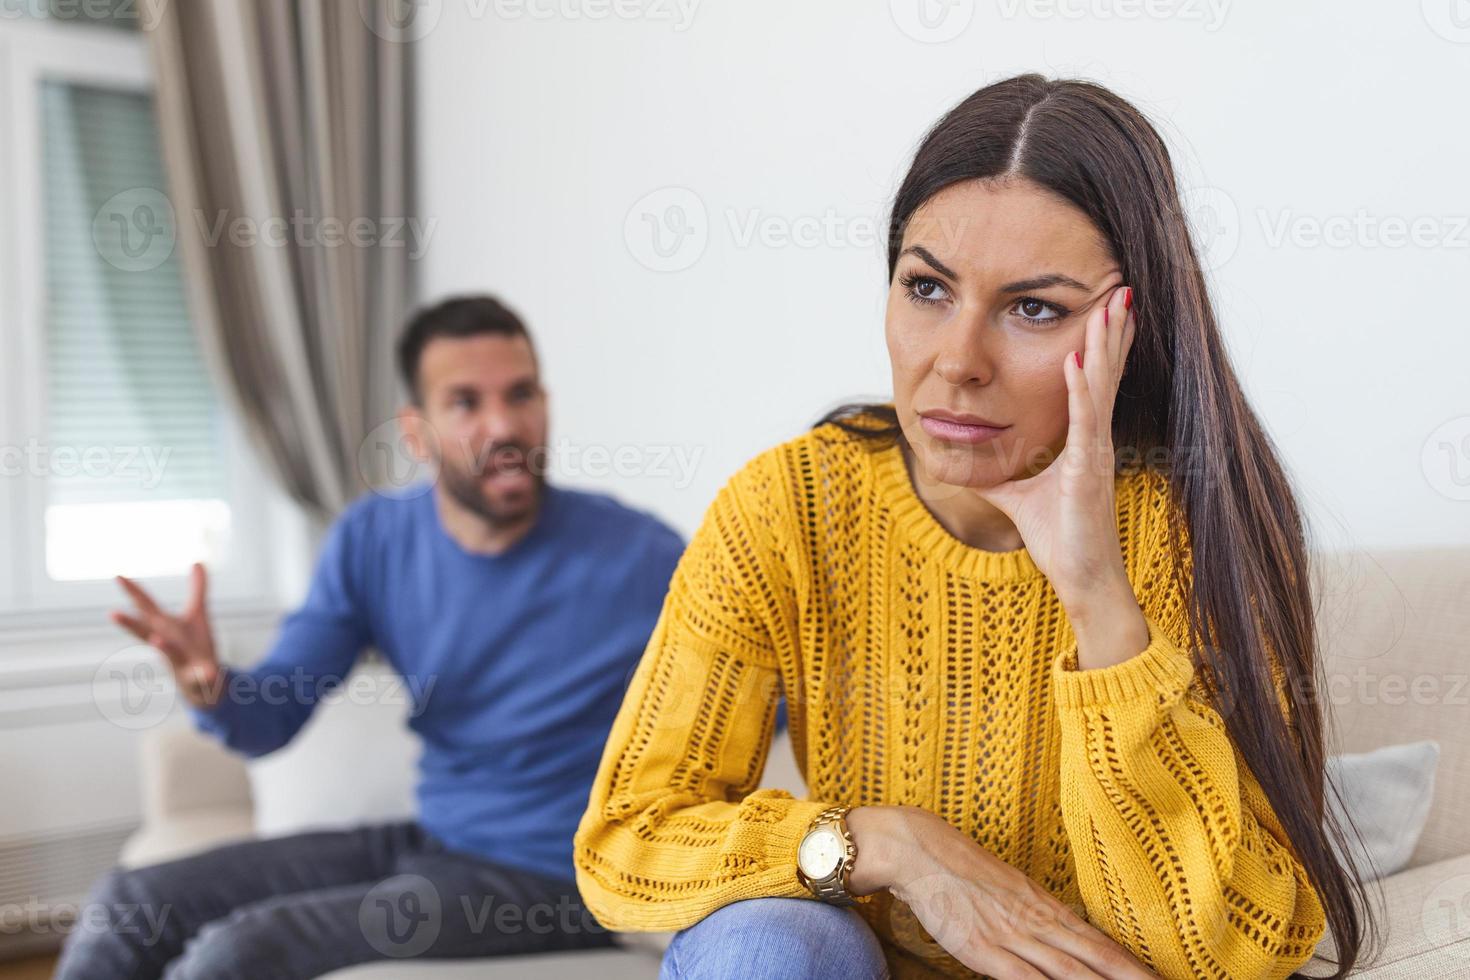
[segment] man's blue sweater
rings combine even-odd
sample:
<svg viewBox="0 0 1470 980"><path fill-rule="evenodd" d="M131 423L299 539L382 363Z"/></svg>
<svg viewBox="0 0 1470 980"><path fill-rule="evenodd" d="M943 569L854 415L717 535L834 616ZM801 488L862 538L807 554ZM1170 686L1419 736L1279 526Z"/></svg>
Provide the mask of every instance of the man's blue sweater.
<svg viewBox="0 0 1470 980"><path fill-rule="evenodd" d="M493 557L466 552L443 530L432 493L422 488L391 496L369 493L350 506L327 534L305 604L285 619L278 640L264 661L250 671L229 671L227 692L215 709L194 712L198 725L241 753L260 756L286 744L306 721L317 699L343 679L364 647L377 648L405 679L414 697L410 725L423 739L418 796L420 823L450 849L566 880L573 879L572 842L613 718L657 619L684 541L653 516L624 506L605 495L547 486L536 524L512 549ZM343 766L372 766L373 759L342 759Z"/></svg>

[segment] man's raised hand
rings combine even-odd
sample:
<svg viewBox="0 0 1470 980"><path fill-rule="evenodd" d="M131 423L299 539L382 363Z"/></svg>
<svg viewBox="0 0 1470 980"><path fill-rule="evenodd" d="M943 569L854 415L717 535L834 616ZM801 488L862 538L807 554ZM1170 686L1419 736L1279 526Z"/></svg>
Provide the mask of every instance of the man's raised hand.
<svg viewBox="0 0 1470 980"><path fill-rule="evenodd" d="M111 620L162 653L169 664L179 689L191 704L208 709L216 704L221 692L221 671L206 607L207 577L203 564L195 563L191 570L191 596L181 615L174 615L160 608L147 591L134 581L119 575L117 581L133 600L136 615L114 610Z"/></svg>

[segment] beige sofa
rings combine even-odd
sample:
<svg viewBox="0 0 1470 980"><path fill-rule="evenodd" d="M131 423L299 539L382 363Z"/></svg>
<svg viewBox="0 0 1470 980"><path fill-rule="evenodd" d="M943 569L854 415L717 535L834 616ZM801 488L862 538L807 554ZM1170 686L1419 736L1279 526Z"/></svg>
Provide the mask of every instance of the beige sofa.
<svg viewBox="0 0 1470 980"><path fill-rule="evenodd" d="M1441 749L1435 798L1427 825L1406 869L1379 883L1387 935L1378 959L1354 973L1363 979L1470 977L1470 589L1470 548L1350 553L1331 554L1319 567L1317 590L1322 600L1321 625L1327 669L1326 695L1334 709L1333 751L1354 752L1426 738L1438 739ZM136 865L176 856L253 833L252 795L244 764L183 726L154 731L145 758L145 825L126 847L124 862ZM596 975L602 980L656 976L663 937L640 936L625 950L497 960L388 962L335 972L333 980L407 980L411 978L542 978ZM803 791L787 742L775 745L764 784ZM1305 969L1310 975L1328 972L1316 960Z"/></svg>

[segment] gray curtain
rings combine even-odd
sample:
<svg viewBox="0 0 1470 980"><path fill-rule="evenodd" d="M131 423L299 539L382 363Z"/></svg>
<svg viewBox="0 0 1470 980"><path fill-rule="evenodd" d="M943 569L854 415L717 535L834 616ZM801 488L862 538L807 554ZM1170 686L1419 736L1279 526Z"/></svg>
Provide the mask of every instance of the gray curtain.
<svg viewBox="0 0 1470 980"><path fill-rule="evenodd" d="M391 420L395 399L391 341L410 303L410 48L374 18L387 18L385 0L188 0L163 5L162 18L150 35L157 76L158 117L190 307L206 360L244 420L251 440L290 496L323 522L382 475L387 459L359 451L374 428Z"/></svg>

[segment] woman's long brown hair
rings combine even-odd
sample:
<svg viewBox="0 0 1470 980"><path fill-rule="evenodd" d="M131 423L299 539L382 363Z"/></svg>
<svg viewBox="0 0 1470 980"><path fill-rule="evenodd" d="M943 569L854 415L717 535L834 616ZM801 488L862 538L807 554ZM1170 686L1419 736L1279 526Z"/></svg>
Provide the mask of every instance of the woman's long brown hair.
<svg viewBox="0 0 1470 980"><path fill-rule="evenodd" d="M928 131L894 200L888 235L888 273L894 276L906 225L916 210L939 191L960 181L1025 178L1080 209L1102 233L1134 294L1136 329L1116 401L1112 432L1117 455L1167 471L1177 522L1170 542L1182 577L1187 555L1190 644L1232 738L1268 798L1325 911L1336 954L1334 979L1351 972L1375 928L1363 885L1342 861L1350 828L1327 818L1324 719L1319 707L1316 618L1310 581L1307 533L1294 493L1273 444L1248 404L1227 356L1165 144L1139 110L1101 85L1075 80L1050 80L1032 72L987 85L961 102ZM852 404L840 407L821 419L875 440L903 440L897 418L889 405ZM1274 650L1289 684L1294 738L1275 692L1270 662Z"/></svg>

